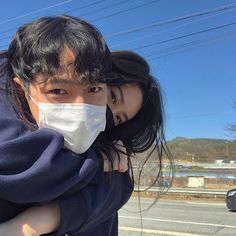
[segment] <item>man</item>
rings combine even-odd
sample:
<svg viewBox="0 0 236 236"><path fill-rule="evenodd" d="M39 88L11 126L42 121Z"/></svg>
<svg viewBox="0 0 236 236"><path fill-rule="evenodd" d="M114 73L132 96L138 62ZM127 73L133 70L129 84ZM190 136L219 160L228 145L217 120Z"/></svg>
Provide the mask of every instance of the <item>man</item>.
<svg viewBox="0 0 236 236"><path fill-rule="evenodd" d="M132 192L133 186L128 174L115 173L112 177L112 184L109 183L103 173L103 163L100 155L91 150L87 150L104 126L106 97L106 87L104 83L111 70L110 53L103 39L96 29L87 23L76 18L64 16L45 17L23 26L16 33L7 52L2 54L1 75L1 88L0 100L2 106L0 112L0 125L1 129L0 142L0 193L1 203L0 220L4 221L23 211L30 206L47 202L57 198L60 220L60 226L53 235L60 235L66 232L72 235L92 228L106 221L107 226L112 225L113 216L117 211L127 200ZM90 136L79 137L79 131L85 126L91 130ZM74 127L79 122L73 122L80 111L85 118L80 123L81 125ZM93 122L89 123L90 115L100 120L94 129ZM90 103L84 109L78 103ZM79 138L87 140L80 146ZM71 120L74 109L76 116ZM13 104L9 98L6 94L10 94ZM86 150L86 154L78 155ZM55 115L56 110L60 113ZM113 196L114 191L117 196Z"/></svg>

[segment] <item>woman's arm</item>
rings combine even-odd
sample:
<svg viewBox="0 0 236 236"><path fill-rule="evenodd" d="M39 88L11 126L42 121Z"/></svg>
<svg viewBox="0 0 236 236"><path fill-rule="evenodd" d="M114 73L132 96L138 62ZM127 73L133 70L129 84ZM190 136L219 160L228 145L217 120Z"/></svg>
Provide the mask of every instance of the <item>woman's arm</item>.
<svg viewBox="0 0 236 236"><path fill-rule="evenodd" d="M58 228L60 221L60 213L59 204L56 202L52 202L52 203L40 206L30 208L7 222L0 224L0 235L11 236L11 235L18 236L34 236L53 232ZM127 156L124 154L120 153L120 161L115 152L114 153L113 164L114 170L123 172L128 169ZM110 171L110 164L107 158L104 155L104 171ZM80 214L78 208L78 215Z"/></svg>
<svg viewBox="0 0 236 236"><path fill-rule="evenodd" d="M108 182L108 179L112 181L112 185L108 183L95 186L89 186L77 193L69 196L67 196L57 202L53 202L49 204L37 207L33 207L27 210L18 216L0 225L0 235L9 236L37 236L45 233L48 236L55 236L62 235L66 233L76 235L82 232L90 231L97 226L104 222L116 213L128 200L133 190L133 184L127 172L123 173L115 172L112 178L106 176L103 181Z"/></svg>
<svg viewBox="0 0 236 236"><path fill-rule="evenodd" d="M9 236L36 236L50 232L52 232L56 230L59 224L60 220L60 211L59 206L57 202L53 202L42 206L36 206L28 209L19 215L8 221L4 223L0 224L0 235Z"/></svg>
<svg viewBox="0 0 236 236"><path fill-rule="evenodd" d="M52 236L60 235L64 233L75 235L80 235L80 233L90 231L110 218L127 202L131 195L133 190L133 183L130 177L128 172L121 173L119 172L115 172L111 175L104 172L104 181L99 185L95 186L89 185L78 193L78 195L74 194L66 198L62 199L59 203L61 211L61 221L57 230L54 234L46 234ZM78 215L79 215L78 211L85 215L85 219L83 222L77 219ZM84 202L84 207L82 206L82 202ZM96 230L93 234L96 235Z"/></svg>
<svg viewBox="0 0 236 236"><path fill-rule="evenodd" d="M0 88L0 189L0 202L2 198L17 203L47 202L62 195L58 201L61 214L61 219L57 233L76 232L85 227L88 227L106 219L107 216L114 214L122 205L127 195L127 189L122 189L121 185L127 185L122 178L123 172L120 177L114 178L119 173L114 173L111 178L104 177L101 163L101 159L96 153L91 150L87 152L85 156L77 155L70 151L63 148L64 144L63 137L55 131L47 129L42 129L31 132L27 131L21 120L15 114L9 103L5 103L6 95L2 96ZM1 211L0 212L0 221L1 219ZM9 217L5 215L2 217Z"/></svg>
<svg viewBox="0 0 236 236"><path fill-rule="evenodd" d="M74 186L79 189L87 185L93 178L97 177L100 161L97 155L91 150L85 155L78 155L68 150L64 149L64 140L63 136L53 130L45 129L40 129L30 132L19 118L14 110L4 87L4 78L0 78L0 83L0 171L0 198L17 203L40 202L46 202L56 198ZM16 195L16 191L22 193Z"/></svg>
<svg viewBox="0 0 236 236"><path fill-rule="evenodd" d="M109 172L113 170L117 171L120 172L124 172L128 170L128 157L126 153L126 149L122 141L116 141L114 143L116 147L119 151L119 158L117 153L115 150L111 150L110 152L111 160L113 160L113 169L112 168L111 161L107 158L106 154L102 153L101 153L103 160L103 168L104 172Z"/></svg>

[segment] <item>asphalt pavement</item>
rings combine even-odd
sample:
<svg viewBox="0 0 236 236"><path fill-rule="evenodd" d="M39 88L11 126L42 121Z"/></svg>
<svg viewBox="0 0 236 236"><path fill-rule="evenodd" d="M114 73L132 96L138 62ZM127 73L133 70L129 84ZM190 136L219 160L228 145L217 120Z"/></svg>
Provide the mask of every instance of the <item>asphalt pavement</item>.
<svg viewBox="0 0 236 236"><path fill-rule="evenodd" d="M152 206L149 211L143 211L141 215L139 212L139 202L137 198L131 198L129 202L119 211L119 236L154 236L158 235L166 236L164 235L173 236L201 236L205 235L224 236L236 236L236 212L230 212L226 207L224 201L219 202L213 201L200 201L202 200L194 201L166 200L158 200L157 203ZM141 207L144 209L148 207L153 201L142 197L141 202Z"/></svg>

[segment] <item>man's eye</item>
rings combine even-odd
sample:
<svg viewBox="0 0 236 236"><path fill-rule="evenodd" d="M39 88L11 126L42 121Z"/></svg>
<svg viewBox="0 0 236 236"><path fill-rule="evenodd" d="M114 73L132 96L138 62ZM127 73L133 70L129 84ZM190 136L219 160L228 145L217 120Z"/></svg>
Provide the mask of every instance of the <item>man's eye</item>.
<svg viewBox="0 0 236 236"><path fill-rule="evenodd" d="M97 93L101 91L103 89L100 87L93 87L89 88L89 91L87 92L92 93Z"/></svg>
<svg viewBox="0 0 236 236"><path fill-rule="evenodd" d="M58 95L65 94L67 94L66 90L62 89L52 89L54 90L50 90L50 93Z"/></svg>
<svg viewBox="0 0 236 236"><path fill-rule="evenodd" d="M113 104L115 104L116 100L116 98L115 94L111 89L111 99Z"/></svg>

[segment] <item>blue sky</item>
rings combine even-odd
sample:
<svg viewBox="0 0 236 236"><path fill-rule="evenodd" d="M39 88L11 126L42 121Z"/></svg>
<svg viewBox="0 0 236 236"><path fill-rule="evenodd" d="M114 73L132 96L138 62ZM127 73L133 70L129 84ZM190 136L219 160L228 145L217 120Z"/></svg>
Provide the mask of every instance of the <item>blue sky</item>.
<svg viewBox="0 0 236 236"><path fill-rule="evenodd" d="M176 137L232 139L226 129L227 125L236 121L236 111L233 107L233 103L236 99L236 0L130 0L46 0L36 1L22 0L1 1L0 18L0 50L6 49L11 37L20 25L42 16L66 13L83 18L96 26L106 38L108 44L111 49L128 49L133 50L145 57L150 64L153 75L158 79L163 91L166 114L166 131L167 139L172 139ZM224 5L227 10L220 11ZM208 14L199 14L207 11L211 12ZM190 16L184 20L183 16Z"/></svg>

